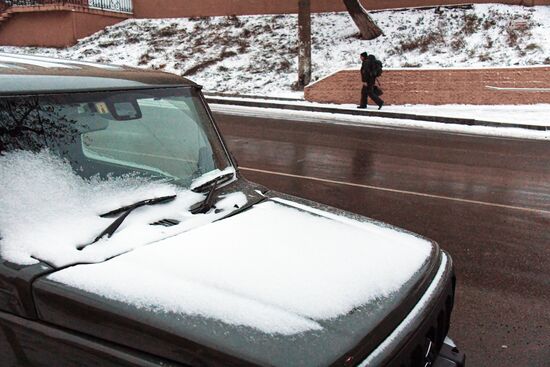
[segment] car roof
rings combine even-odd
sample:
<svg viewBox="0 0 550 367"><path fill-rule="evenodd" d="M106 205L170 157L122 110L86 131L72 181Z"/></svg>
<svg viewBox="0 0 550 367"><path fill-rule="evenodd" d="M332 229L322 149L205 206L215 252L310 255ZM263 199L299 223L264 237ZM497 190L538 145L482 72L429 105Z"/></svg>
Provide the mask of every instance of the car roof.
<svg viewBox="0 0 550 367"><path fill-rule="evenodd" d="M0 53L0 95L37 94L61 92L94 91L129 89L139 89L157 87L192 86L200 87L193 82L177 75L159 71L146 70L124 66L95 63L83 61L67 60L40 56Z"/></svg>

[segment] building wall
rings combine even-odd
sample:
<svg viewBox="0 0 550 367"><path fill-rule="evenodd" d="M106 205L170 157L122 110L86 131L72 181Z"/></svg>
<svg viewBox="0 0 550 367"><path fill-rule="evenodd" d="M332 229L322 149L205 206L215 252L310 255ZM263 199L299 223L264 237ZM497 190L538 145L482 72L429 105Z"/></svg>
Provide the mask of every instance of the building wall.
<svg viewBox="0 0 550 367"><path fill-rule="evenodd" d="M75 44L78 39L92 34L100 30L109 25L117 23L123 20L120 16L108 15L101 12L94 13L66 10L50 10L52 11L26 12L19 12L11 14L11 18L8 19L0 25L0 45L21 46L60 47L69 46Z"/></svg>
<svg viewBox="0 0 550 367"><path fill-rule="evenodd" d="M134 16L138 18L190 17L191 16L213 16L236 15L277 14L296 13L298 9L298 0L134 0ZM312 11L341 11L345 9L341 0L311 0Z"/></svg>
<svg viewBox="0 0 550 367"><path fill-rule="evenodd" d="M75 25L75 41L81 38L86 37L99 31L103 29L108 26L113 25L128 18L108 14L104 14L83 12L73 12L74 21Z"/></svg>
<svg viewBox="0 0 550 367"><path fill-rule="evenodd" d="M138 18L159 18L201 16L253 15L258 14L275 14L298 13L298 0L168 0L134 0L134 16ZM361 0L366 9L373 10L396 8L430 6L469 3L498 3L514 5L550 5L550 0L471 0L465 1L453 0ZM346 11L342 0L311 0L312 11L319 12Z"/></svg>
<svg viewBox="0 0 550 367"><path fill-rule="evenodd" d="M74 44L74 32L73 27L72 14L65 11L53 11L41 13L14 13L11 18L3 22L0 29L0 44L4 45L19 46L45 46L60 47Z"/></svg>
<svg viewBox="0 0 550 367"><path fill-rule="evenodd" d="M479 104L517 104L550 103L550 92L506 91L490 90L487 86L506 88L550 88L550 66L545 67L460 69L390 69L385 71L380 79L384 93L383 98L387 104ZM314 102L344 104L359 103L361 86L360 73L357 69L340 71L306 87L305 92L305 99Z"/></svg>

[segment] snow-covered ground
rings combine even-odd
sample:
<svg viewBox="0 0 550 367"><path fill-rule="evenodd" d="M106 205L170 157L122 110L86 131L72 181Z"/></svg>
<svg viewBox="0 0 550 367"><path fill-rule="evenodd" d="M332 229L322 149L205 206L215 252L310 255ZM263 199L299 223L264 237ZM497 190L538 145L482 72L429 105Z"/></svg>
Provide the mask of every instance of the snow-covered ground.
<svg viewBox="0 0 550 367"><path fill-rule="evenodd" d="M439 106L425 105L388 106L384 108L384 112L394 112L436 116L464 118L505 123L547 126L550 130L550 104L538 104L534 105L443 105Z"/></svg>
<svg viewBox="0 0 550 367"><path fill-rule="evenodd" d="M384 106L382 112L404 113L409 114L471 119L509 124L533 125L544 126L550 130L550 104L518 105L466 105L455 104L451 105L392 105ZM334 108L343 110L344 114L348 110L355 110L357 105L349 104L326 104L310 102L298 99L290 100L291 99L280 100L272 99L268 97L262 98L254 98L222 96L212 95L212 98L235 101L238 105L238 101L255 102L269 102L270 104L293 105L308 107ZM376 111L377 107L369 105L367 111L372 110Z"/></svg>
<svg viewBox="0 0 550 367"><path fill-rule="evenodd" d="M290 91L297 74L297 15L267 15L265 16L211 17L184 19L128 20L81 40L77 45L64 49L0 47L3 52L27 53L160 69L184 75L205 86L205 90L270 95L284 95ZM365 50L376 54L384 63L385 67L470 67L550 64L550 7L524 7L491 4L487 5L476 5L469 9L453 8L376 12L371 15L386 34L372 41L359 40L357 29L347 13L313 14L313 81L340 69L359 66L358 54Z"/></svg>

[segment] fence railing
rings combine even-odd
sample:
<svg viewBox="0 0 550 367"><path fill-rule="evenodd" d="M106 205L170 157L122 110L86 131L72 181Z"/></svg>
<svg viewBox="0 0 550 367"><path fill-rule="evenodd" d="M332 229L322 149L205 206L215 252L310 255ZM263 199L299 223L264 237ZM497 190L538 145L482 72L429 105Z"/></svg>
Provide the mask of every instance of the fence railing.
<svg viewBox="0 0 550 367"><path fill-rule="evenodd" d="M129 13L133 13L133 4L132 0L0 0L0 11L3 11L11 7L21 7L49 5L67 5L65 4L81 6L92 9L97 9L116 12Z"/></svg>

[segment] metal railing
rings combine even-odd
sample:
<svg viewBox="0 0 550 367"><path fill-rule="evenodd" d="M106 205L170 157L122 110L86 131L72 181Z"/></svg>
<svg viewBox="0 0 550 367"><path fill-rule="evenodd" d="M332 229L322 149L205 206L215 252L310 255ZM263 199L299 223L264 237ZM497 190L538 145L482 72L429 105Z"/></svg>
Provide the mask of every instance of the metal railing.
<svg viewBox="0 0 550 367"><path fill-rule="evenodd" d="M74 5L92 9L96 9L124 13L133 13L133 4L132 0L0 0L0 11L4 11L11 7L27 7L32 6L55 5Z"/></svg>

